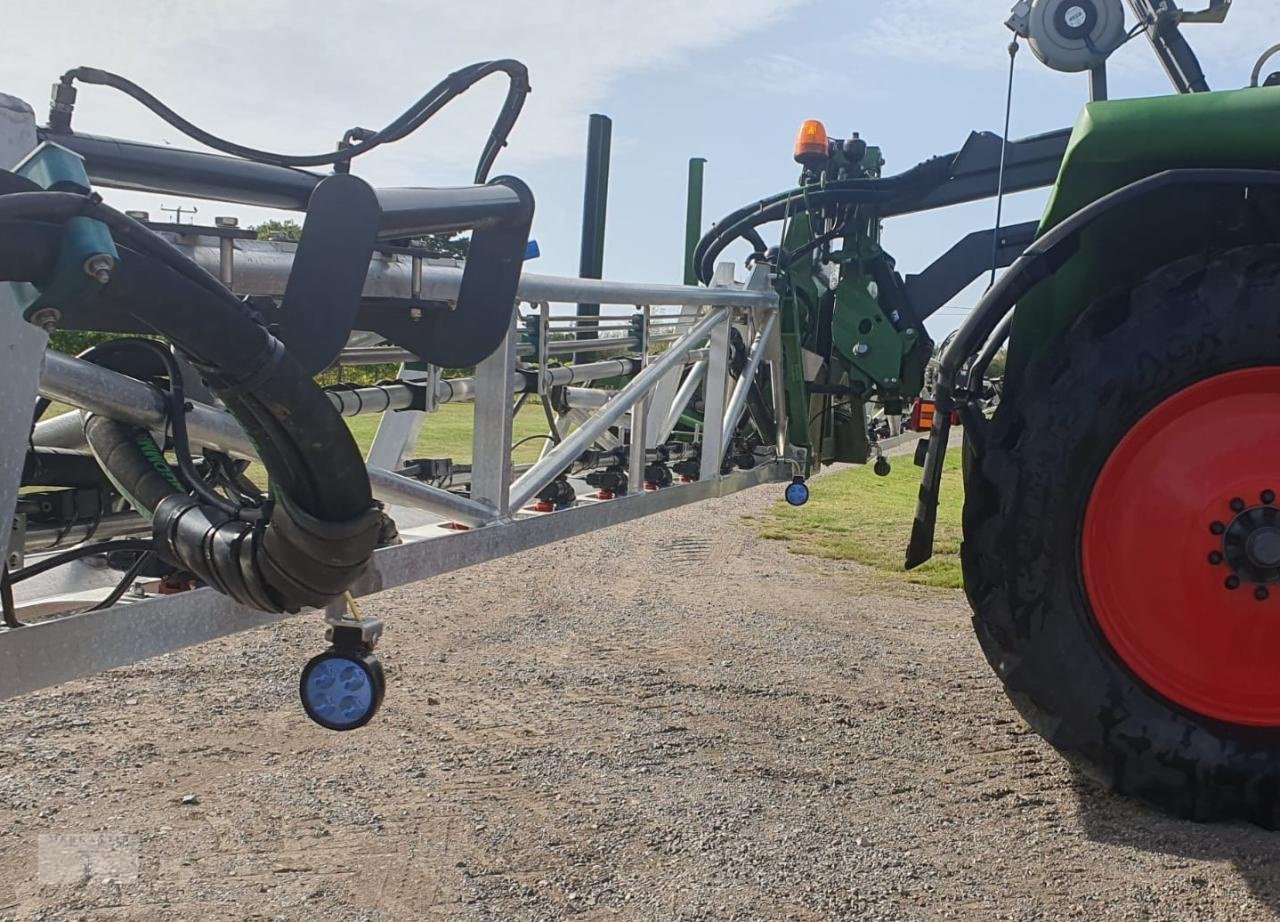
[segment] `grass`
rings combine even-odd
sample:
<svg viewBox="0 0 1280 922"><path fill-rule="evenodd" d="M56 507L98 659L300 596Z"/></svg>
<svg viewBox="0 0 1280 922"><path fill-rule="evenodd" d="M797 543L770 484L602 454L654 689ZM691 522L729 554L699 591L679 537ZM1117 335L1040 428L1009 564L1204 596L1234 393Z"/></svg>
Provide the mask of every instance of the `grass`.
<svg viewBox="0 0 1280 922"><path fill-rule="evenodd" d="M962 487L959 450L949 452L944 470L934 557L916 570L904 571L903 561L913 519L921 474L908 457L896 458L889 477L876 477L870 466L852 468L810 482L811 498L807 505L796 509L781 501L764 516L754 520L763 538L788 541L790 552L827 559L852 561L874 569L876 578L887 578L912 584L950 588L962 587L959 549L961 534Z"/></svg>
<svg viewBox="0 0 1280 922"><path fill-rule="evenodd" d="M450 458L456 463L468 463L472 460L473 404L441 404L436 413L428 415L415 448L406 457ZM541 405L530 402L517 414L513 426L513 443L534 436L547 434L547 425ZM348 425L362 452L366 452L375 435L380 416L361 416L347 418ZM516 463L532 462L537 459L545 440L533 438L514 450L513 457Z"/></svg>
<svg viewBox="0 0 1280 922"><path fill-rule="evenodd" d="M473 404L441 404L437 412L428 416L415 447L406 457L450 458L456 463L469 463L472 459ZM531 400L522 409L513 422L514 442L531 438L514 450L513 457L516 463L532 462L537 459L545 440L530 437L547 434L547 424L541 405ZM376 415L347 417L348 425L362 453L366 453L376 433L380 417ZM65 404L53 403L42 418L48 418L73 409ZM250 478L255 478L259 465L254 465L249 472Z"/></svg>

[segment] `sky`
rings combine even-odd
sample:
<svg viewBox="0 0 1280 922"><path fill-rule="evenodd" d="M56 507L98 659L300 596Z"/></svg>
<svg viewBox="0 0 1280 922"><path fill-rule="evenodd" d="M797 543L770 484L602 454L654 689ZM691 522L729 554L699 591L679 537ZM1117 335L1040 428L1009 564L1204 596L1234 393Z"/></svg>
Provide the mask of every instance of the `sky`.
<svg viewBox="0 0 1280 922"><path fill-rule="evenodd" d="M87 65L113 70L139 83L193 122L221 136L256 147L290 153L329 151L347 127L381 127L451 70L479 60L514 56L529 67L533 93L493 173L518 175L532 187L537 201L534 233L542 253L530 271L571 276L577 272L588 115L602 112L614 120L604 274L611 279L668 283L681 281L687 159L706 157L705 224L749 201L794 186L798 174L790 150L800 121L819 117L835 137L855 131L885 152L888 174L961 147L971 130L1002 130L1008 62L1010 0L549 0L534 4L512 1L363 0L359 3L312 0L113 0L108 8L81 0L5 0L5 27L0 36L0 91L26 99L44 120L50 84L70 66ZM356 172L376 185L466 185L505 91L502 78L490 77L410 138L357 160ZM1226 25L1186 27L1214 88L1244 86L1258 54L1280 40L1280 5L1271 0L1238 0ZM1025 136L1072 125L1087 95L1085 77L1050 72L1025 50L1018 55L1011 136ZM962 235L994 225L994 202L985 202L890 221L883 241L904 273L920 271ZM181 147L194 144L112 89L82 87L73 123L77 130ZM1146 41L1140 38L1118 51L1111 63L1112 96L1143 96L1170 91ZM161 216L160 207L199 207L198 221L230 213L249 223L278 215L251 208L103 190L108 202ZM957 325L982 291L978 284L960 295L928 323L936 339ZM1039 217L1046 193L1010 196L1004 210L1008 224ZM742 263L744 247L725 255Z"/></svg>

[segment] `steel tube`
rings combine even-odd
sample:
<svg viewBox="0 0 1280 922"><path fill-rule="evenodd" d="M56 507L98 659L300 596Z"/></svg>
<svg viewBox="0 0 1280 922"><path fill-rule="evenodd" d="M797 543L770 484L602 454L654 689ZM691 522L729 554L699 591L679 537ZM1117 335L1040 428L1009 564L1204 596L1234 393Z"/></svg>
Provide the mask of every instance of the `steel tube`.
<svg viewBox="0 0 1280 922"><path fill-rule="evenodd" d="M132 378L58 353L48 352L40 376L41 394L118 420L157 429L168 426L164 402L158 390ZM369 473L374 496L383 501L418 507L460 519L465 516L470 524L493 520L494 512L483 505L374 467ZM240 457L257 458L256 449L232 414L193 401L186 420L192 443L213 447ZM62 444L55 447L79 447L84 441L82 431L77 445ZM60 424L59 433L65 432L65 424Z"/></svg>
<svg viewBox="0 0 1280 922"><path fill-rule="evenodd" d="M41 395L124 422L155 429L167 428L167 416L164 399L157 389L127 376L56 352L46 351L41 369L39 388ZM188 430L194 441L241 457L256 458L256 450L232 414L194 401L187 417ZM33 437L37 444L53 447L80 447L84 445L83 431L74 444L67 444L70 427L65 417L79 414L65 414L61 417L36 425ZM57 438L46 440L46 434Z"/></svg>
<svg viewBox="0 0 1280 922"><path fill-rule="evenodd" d="M28 524L25 535L24 552L29 555L70 547L89 538L104 539L136 534L151 534L151 524L135 512L105 515L95 527L88 522L65 529L61 526L37 525Z"/></svg>
<svg viewBox="0 0 1280 922"><path fill-rule="evenodd" d="M511 508L521 508L629 410L663 374L683 361L689 351L729 318L726 311L715 311L703 318L680 341L658 357L623 388L594 416L562 441L559 445L540 460L511 486Z"/></svg>
<svg viewBox="0 0 1280 922"><path fill-rule="evenodd" d="M722 446L727 449L731 444L732 435L744 410L750 389L765 353L767 344L777 321L778 313L774 311L769 313L760 328L753 342L748 362L736 384L726 411L722 433Z"/></svg>
<svg viewBox="0 0 1280 922"><path fill-rule="evenodd" d="M602 277L611 145L611 121L606 115L594 114L589 117L588 145L584 188L579 275L583 278L598 279ZM578 303L576 310L577 317L599 317L600 303ZM593 339L597 335L588 329L577 332L575 339Z"/></svg>
<svg viewBox="0 0 1280 922"><path fill-rule="evenodd" d="M368 472L374 495L380 500L398 505L413 507L440 514L472 526L483 525L496 519L497 511L488 505L374 466L368 466Z"/></svg>
<svg viewBox="0 0 1280 922"><path fill-rule="evenodd" d="M736 307L760 309L776 306L779 300L773 291L733 288L651 284L562 277L524 273L517 288L517 299L529 303L596 303L619 306L677 306ZM235 272L237 293L282 297L292 264L293 244L268 241L238 240ZM366 282L364 297L409 298L411 291L412 258L402 254L374 254ZM456 266L423 263L421 297L428 301L456 301L464 269ZM215 243L189 243L189 237L163 234L174 246L216 276L218 272L219 248Z"/></svg>
<svg viewBox="0 0 1280 922"><path fill-rule="evenodd" d="M667 439L678 423L681 416L693 398L705 377L707 365L705 359L697 362L693 365L682 383L674 398L670 409L664 421L659 438L663 440Z"/></svg>
<svg viewBox="0 0 1280 922"><path fill-rule="evenodd" d="M115 138L44 130L39 137L68 148L84 158L86 170L95 185L157 194L178 195L272 208L305 211L312 192L323 176L302 170L259 163L224 155L147 144Z"/></svg>

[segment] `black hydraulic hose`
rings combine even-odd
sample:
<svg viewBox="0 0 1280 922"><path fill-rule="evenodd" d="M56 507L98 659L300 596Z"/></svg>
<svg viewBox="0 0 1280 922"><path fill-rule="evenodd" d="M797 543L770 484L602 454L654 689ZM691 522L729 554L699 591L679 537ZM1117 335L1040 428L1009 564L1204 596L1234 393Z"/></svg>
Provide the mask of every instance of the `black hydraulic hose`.
<svg viewBox="0 0 1280 922"><path fill-rule="evenodd" d="M346 426L323 393L240 301L216 294L168 263L141 251L121 247L121 259L97 298L102 311L120 310L167 337L191 359L253 440L272 478L275 500L269 525L249 525L196 502L178 482L165 482L163 496L155 477L140 480L138 456L163 478L154 458L147 462L141 442L110 428L111 420L90 421L90 444L118 485L130 484L128 495L153 516L153 529L162 555L240 601L269 611L321 605L342 592L362 572L378 540L381 518L373 502L364 462ZM30 222L0 223L0 280L43 282L52 270L61 239L60 226ZM7 203L0 196L0 219Z"/></svg>
<svg viewBox="0 0 1280 922"><path fill-rule="evenodd" d="M153 554L148 551L141 552L132 565L124 571L118 583L107 596L86 610L88 612L99 611L110 607L118 602L153 558Z"/></svg>
<svg viewBox="0 0 1280 922"><path fill-rule="evenodd" d="M108 485L99 466L90 455L70 450L50 448L29 449L25 458L20 482L23 487L35 486L80 489L100 489Z"/></svg>
<svg viewBox="0 0 1280 922"><path fill-rule="evenodd" d="M90 217L108 224L117 242L137 249L161 261L194 283L239 309L240 301L214 277L163 238L149 230L145 225L107 205L95 194L84 195L70 192L43 191L8 194L0 197L0 222L23 219L58 223L77 216ZM31 247L25 248L27 260L36 259L34 242Z"/></svg>
<svg viewBox="0 0 1280 922"><path fill-rule="evenodd" d="M925 161L898 175L877 179L851 179L794 188L739 208L722 219L700 240L694 252L694 265L704 283L709 282L714 272L714 260L727 246L750 229L814 207L902 202L923 196L949 179L954 161L951 155Z"/></svg>
<svg viewBox="0 0 1280 922"><path fill-rule="evenodd" d="M149 92L126 78L98 68L76 67L63 74L59 83L70 92L74 82L106 86L124 93L144 106L174 128L196 141L221 152L253 161L287 167L305 167L345 163L382 145L400 140L419 128L446 105L481 80L494 73L507 73L510 83L506 98L487 141L477 169L476 184L485 182L491 166L519 115L530 89L527 67L516 60L503 59L473 64L453 72L385 127L375 132L347 132L364 136L362 140L334 151L309 155L291 155L257 149L229 141L202 129L178 114ZM58 131L70 131L70 104L51 113L50 124Z"/></svg>
<svg viewBox="0 0 1280 922"><path fill-rule="evenodd" d="M145 539L118 539L105 541L94 544L82 544L29 565L11 573L8 582L12 584L26 580L71 562L85 557L121 551L148 551L152 549L152 541Z"/></svg>

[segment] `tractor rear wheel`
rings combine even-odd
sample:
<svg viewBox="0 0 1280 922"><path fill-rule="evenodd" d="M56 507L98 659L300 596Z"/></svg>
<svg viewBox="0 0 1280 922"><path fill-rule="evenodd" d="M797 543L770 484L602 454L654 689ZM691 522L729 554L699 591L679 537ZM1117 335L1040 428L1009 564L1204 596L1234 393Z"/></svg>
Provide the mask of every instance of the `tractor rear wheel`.
<svg viewBox="0 0 1280 922"><path fill-rule="evenodd" d="M1055 347L1030 365L1017 393L1000 406L978 453L967 459L963 565L977 636L1012 701L1033 728L1094 780L1192 819L1246 818L1273 829L1280 825L1280 424L1280 246L1257 246L1172 263L1129 291L1110 294L1084 312Z"/></svg>

